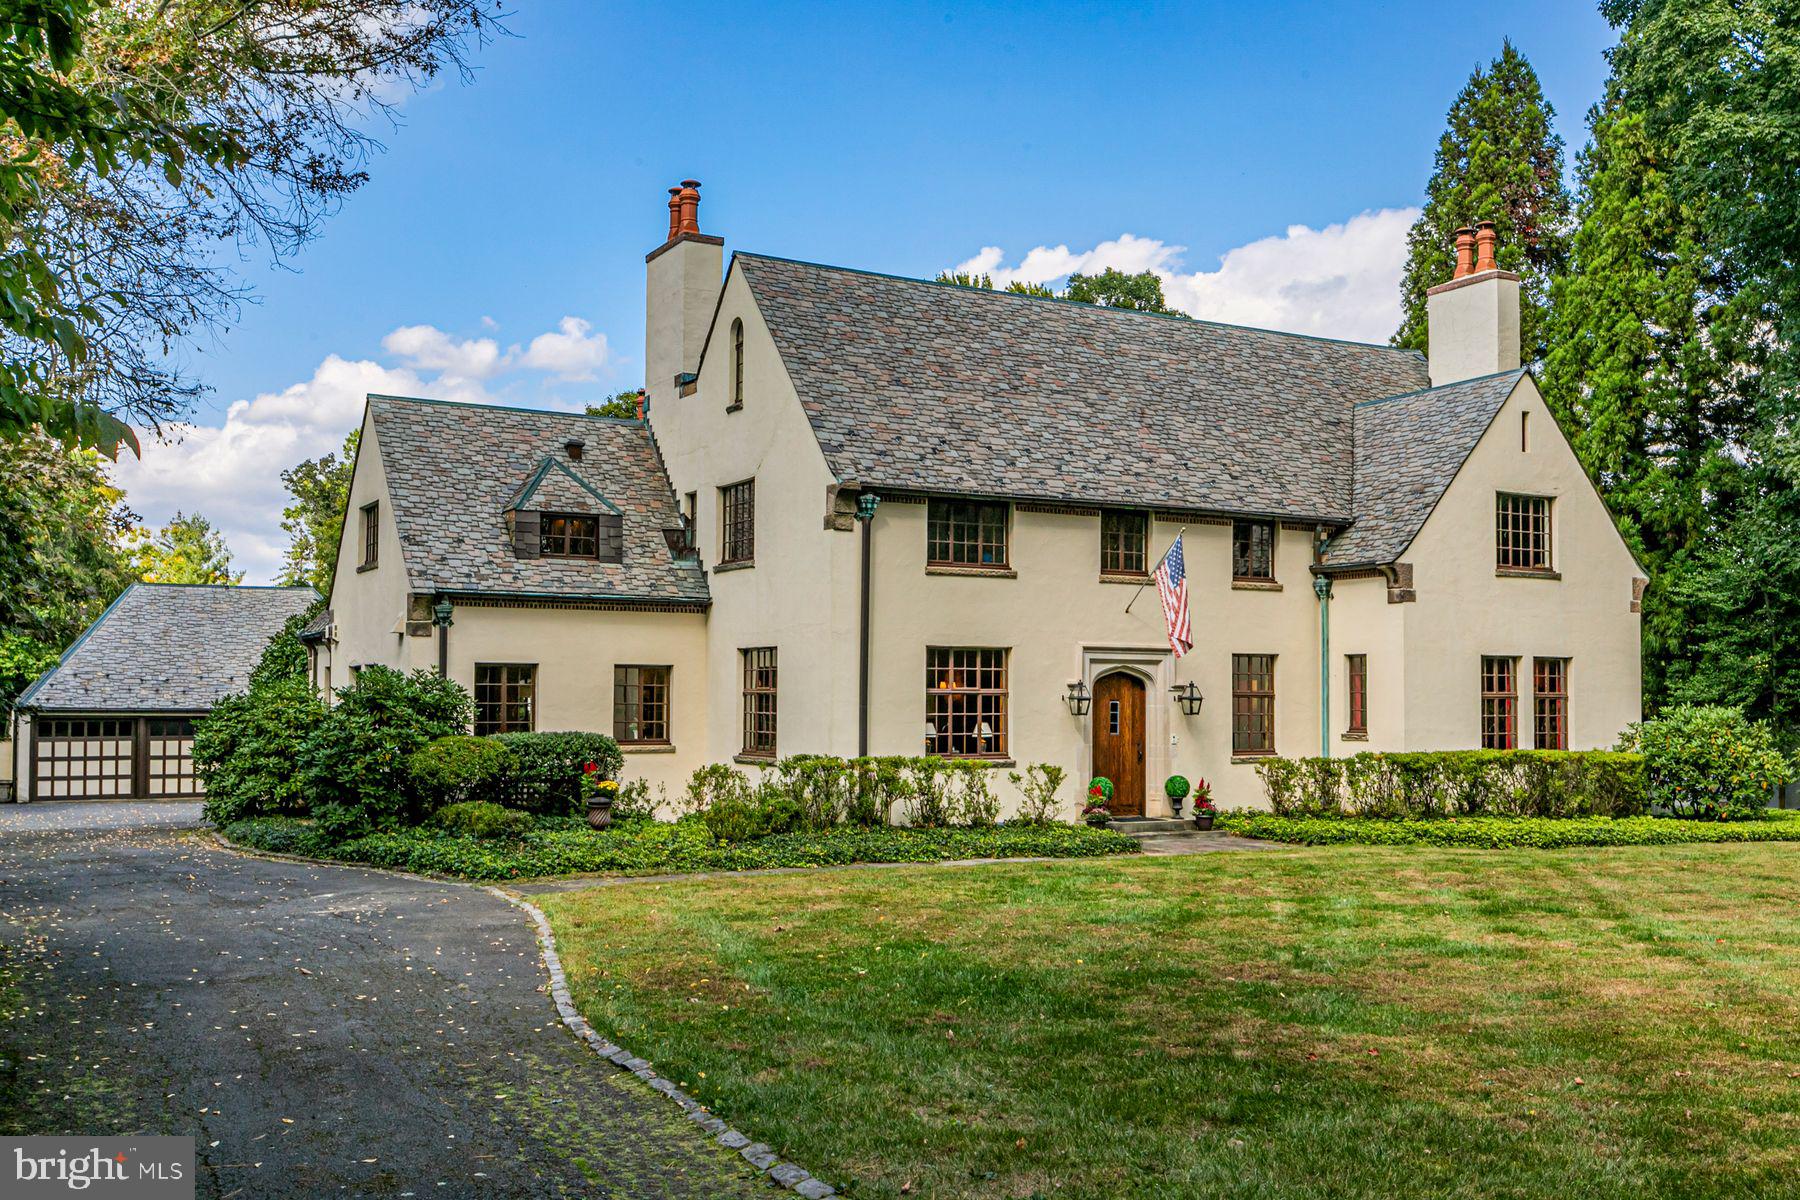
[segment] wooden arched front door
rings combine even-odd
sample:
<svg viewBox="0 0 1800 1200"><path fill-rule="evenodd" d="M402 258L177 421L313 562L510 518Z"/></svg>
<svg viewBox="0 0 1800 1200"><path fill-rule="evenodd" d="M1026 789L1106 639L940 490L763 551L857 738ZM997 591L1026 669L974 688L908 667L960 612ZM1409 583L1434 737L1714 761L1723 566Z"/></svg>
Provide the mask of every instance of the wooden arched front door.
<svg viewBox="0 0 1800 1200"><path fill-rule="evenodd" d="M1092 709L1094 760L1094 774L1112 780L1114 791L1110 810L1115 817L1143 816L1145 811L1145 738L1146 688L1141 680L1129 673L1115 672L1102 677L1096 682Z"/></svg>

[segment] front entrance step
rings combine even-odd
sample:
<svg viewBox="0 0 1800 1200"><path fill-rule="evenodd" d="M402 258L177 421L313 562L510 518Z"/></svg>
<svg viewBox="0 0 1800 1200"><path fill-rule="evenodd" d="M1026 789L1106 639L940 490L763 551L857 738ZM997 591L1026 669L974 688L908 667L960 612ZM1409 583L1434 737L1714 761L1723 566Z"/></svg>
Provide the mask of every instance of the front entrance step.
<svg viewBox="0 0 1800 1200"><path fill-rule="evenodd" d="M1133 818L1116 818L1109 821L1106 827L1135 836L1175 833L1195 830L1191 820L1170 818Z"/></svg>

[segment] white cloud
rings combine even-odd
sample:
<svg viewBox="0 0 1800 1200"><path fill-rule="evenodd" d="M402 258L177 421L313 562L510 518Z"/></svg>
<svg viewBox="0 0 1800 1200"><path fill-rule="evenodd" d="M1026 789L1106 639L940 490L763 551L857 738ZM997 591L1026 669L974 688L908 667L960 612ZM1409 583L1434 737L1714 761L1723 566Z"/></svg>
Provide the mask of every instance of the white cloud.
<svg viewBox="0 0 1800 1200"><path fill-rule="evenodd" d="M358 425L367 393L410 395L464 402L490 401L489 383L510 373L539 372L561 381L587 381L608 361L607 339L579 317L567 316L554 329L503 351L492 338L461 338L428 325L401 325L381 340L390 363L328 355L305 381L230 404L220 424L187 427L167 442L145 442L142 460L125 454L113 472L130 506L152 526L161 526L177 511L202 513L224 532L236 565L251 583L269 583L279 571L288 540L278 526L287 497L279 473L303 460L337 450L348 432ZM551 407L579 407L579 402L555 396L546 387L536 401Z"/></svg>
<svg viewBox="0 0 1800 1200"><path fill-rule="evenodd" d="M586 381L594 379L594 372L608 361L608 344L604 333L590 333L591 323L577 317L565 316L561 320L557 331L540 334L533 338L520 360L525 367L551 372L557 379L567 381Z"/></svg>
<svg viewBox="0 0 1800 1200"><path fill-rule="evenodd" d="M1399 284L1406 255L1406 234L1419 212L1414 207L1367 212L1320 229L1292 224L1284 232L1231 249L1221 256L1216 271L1181 271L1184 247L1127 234L1078 253L1064 245L1034 248L1014 266L1006 266L1004 250L987 246L955 269L991 275L997 287L1018 280L1051 284L1076 271L1090 273L1112 267L1131 273L1152 270L1162 279L1169 304L1197 318L1309 334L1375 342L1384 341L1400 323Z"/></svg>

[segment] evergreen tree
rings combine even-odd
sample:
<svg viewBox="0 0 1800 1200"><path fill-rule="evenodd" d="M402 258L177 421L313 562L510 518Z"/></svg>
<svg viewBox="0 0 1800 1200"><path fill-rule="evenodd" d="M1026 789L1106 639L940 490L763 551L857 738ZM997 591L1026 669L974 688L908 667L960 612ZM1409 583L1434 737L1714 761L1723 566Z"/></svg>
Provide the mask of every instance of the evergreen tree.
<svg viewBox="0 0 1800 1200"><path fill-rule="evenodd" d="M1408 236L1408 258L1402 284L1403 319L1392 344L1424 351L1427 346L1425 291L1449 279L1455 266L1454 237L1456 229L1485 220L1496 222L1499 266L1522 275L1522 336L1526 361L1541 361L1548 286L1566 262L1570 199L1563 182L1563 142L1553 129L1554 110L1544 97L1534 69L1509 41L1488 68L1475 71L1449 110L1423 209Z"/></svg>
<svg viewBox="0 0 1800 1200"><path fill-rule="evenodd" d="M1755 308L1736 297L1730 280L1711 268L1692 210L1674 197L1663 151L1651 143L1641 116L1622 107L1616 94L1589 116L1593 139L1580 160L1578 221L1567 272L1552 283L1543 392L1651 579L1644 610L1645 705L1653 710L1668 698L1670 672L1692 649L1686 582L1711 528L1713 506L1740 491L1747 407L1736 365L1752 357Z"/></svg>

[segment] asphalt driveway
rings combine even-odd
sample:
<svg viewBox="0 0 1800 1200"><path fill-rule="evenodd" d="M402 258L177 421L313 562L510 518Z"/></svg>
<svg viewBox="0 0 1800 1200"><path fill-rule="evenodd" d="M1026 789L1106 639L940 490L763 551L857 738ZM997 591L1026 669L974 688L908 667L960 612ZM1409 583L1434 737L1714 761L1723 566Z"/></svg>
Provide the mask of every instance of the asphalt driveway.
<svg viewBox="0 0 1800 1200"><path fill-rule="evenodd" d="M200 1197L727 1197L780 1194L735 1155L712 1144L673 1105L578 1042L556 1019L528 917L478 888L411 881L368 870L268 862L224 851L179 826L194 818L168 805L134 822L124 805L0 806L0 1133L146 1133L186 1134L197 1138Z"/></svg>

